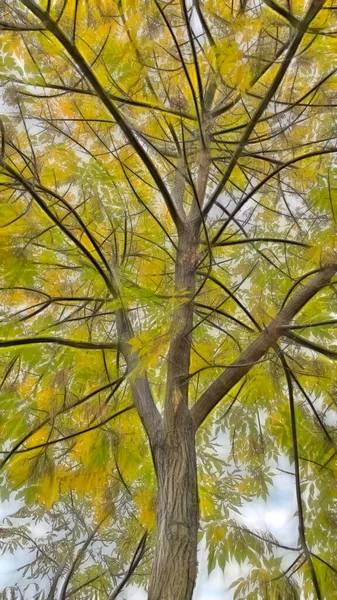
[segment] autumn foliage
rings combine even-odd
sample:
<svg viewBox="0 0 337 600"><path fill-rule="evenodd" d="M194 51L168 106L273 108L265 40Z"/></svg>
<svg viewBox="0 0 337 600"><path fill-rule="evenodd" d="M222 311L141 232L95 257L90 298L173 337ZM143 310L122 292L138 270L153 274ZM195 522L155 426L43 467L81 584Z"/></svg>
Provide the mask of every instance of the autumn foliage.
<svg viewBox="0 0 337 600"><path fill-rule="evenodd" d="M149 600L190 600L195 582L197 534L210 570L236 562L246 566L231 588L237 600L333 599L337 595L336 378L337 167L336 162L337 50L337 12L331 0L194 1L130 0L0 0L1 155L0 160L0 334L1 498L20 501L16 514L3 524L3 551L9 553L21 547L31 551L23 581L4 591L4 598L47 600L116 598L131 581L149 590ZM284 546L267 531L250 531L241 524L240 509L248 502L269 497L281 469L291 474L297 509L298 537L295 547ZM179 546L191 570L177 592ZM44 524L45 536L34 539L35 523ZM174 537L170 551L160 526ZM188 541L180 529L181 522L189 531Z"/></svg>

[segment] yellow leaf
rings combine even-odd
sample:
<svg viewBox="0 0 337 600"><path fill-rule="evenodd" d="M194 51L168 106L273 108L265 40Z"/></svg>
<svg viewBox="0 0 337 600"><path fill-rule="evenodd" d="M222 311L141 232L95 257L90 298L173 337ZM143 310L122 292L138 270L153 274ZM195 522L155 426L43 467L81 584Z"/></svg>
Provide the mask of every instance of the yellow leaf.
<svg viewBox="0 0 337 600"><path fill-rule="evenodd" d="M58 498L59 488L59 482L57 478L53 472L41 481L38 497L38 501L44 504L48 509L56 502Z"/></svg>
<svg viewBox="0 0 337 600"><path fill-rule="evenodd" d="M137 506L139 510L139 522L145 527L149 530L153 529L155 522L155 498L153 494L152 490L141 490L136 492L135 497L135 501Z"/></svg>
<svg viewBox="0 0 337 600"><path fill-rule="evenodd" d="M29 476L30 472L30 468L31 462L26 459L28 458L24 455L17 455L12 458L8 467L8 478L16 487L20 487L26 481Z"/></svg>

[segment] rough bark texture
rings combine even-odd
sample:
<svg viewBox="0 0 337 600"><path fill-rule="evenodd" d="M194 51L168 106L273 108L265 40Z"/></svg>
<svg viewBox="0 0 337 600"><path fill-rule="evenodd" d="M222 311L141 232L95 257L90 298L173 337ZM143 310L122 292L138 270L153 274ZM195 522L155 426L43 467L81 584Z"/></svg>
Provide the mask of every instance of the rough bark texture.
<svg viewBox="0 0 337 600"><path fill-rule="evenodd" d="M191 600L194 588L197 569L197 539L199 515L198 507L197 474L195 446L195 437L191 419L186 410L183 414L179 411L175 429L167 431L163 428L158 435L153 448L158 487L157 504L157 538L148 595L148 600Z"/></svg>
<svg viewBox="0 0 337 600"><path fill-rule="evenodd" d="M197 233L191 225L186 225L184 234L180 235L176 259L175 282L175 292L186 294L186 300L175 311L171 332L172 337L167 362L168 363L165 408L165 421L170 429L176 420L176 412L181 403L187 409L188 399L189 381L188 376L189 372L193 322L194 308L193 298L195 290L196 274L196 261Z"/></svg>

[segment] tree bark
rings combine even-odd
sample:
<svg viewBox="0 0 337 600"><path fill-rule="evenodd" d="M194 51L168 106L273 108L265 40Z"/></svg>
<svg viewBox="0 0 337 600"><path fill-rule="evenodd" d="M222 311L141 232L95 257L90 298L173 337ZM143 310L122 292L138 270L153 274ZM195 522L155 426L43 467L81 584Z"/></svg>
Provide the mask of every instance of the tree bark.
<svg viewBox="0 0 337 600"><path fill-rule="evenodd" d="M164 417L167 428L172 429L176 419L176 413L179 408L180 404L186 409L188 403L190 355L191 349L194 308L194 298L196 278L196 255L198 239L198 231L190 224L186 224L184 232L180 234L175 267L175 293L185 293L187 301L183 302L175 311L171 326L171 340L167 360L166 396Z"/></svg>
<svg viewBox="0 0 337 600"><path fill-rule="evenodd" d="M192 420L187 409L180 407L178 412L174 429L167 430L164 426L158 434L153 447L153 452L158 488L156 517L157 525L157 538L148 595L148 600L191 600L196 578L197 568L197 537L199 520L195 439L195 433Z"/></svg>

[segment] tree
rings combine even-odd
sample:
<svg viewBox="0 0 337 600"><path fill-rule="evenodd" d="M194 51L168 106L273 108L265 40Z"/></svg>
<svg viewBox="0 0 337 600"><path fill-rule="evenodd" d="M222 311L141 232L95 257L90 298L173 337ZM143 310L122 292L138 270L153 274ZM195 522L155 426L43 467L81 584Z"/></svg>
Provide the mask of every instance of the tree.
<svg viewBox="0 0 337 600"><path fill-rule="evenodd" d="M2 0L0 5L2 108L1 131L1 282L2 496L13 492L26 504L4 528L3 549L12 550L19 544L34 551L26 570L37 588L29 598L116 598L131 578L148 587L148 600L190 600L196 584L198 539L205 538L210 570L233 559L250 564L249 574L236 582L236 599L290 598L327 598L336 585L336 399L334 338L337 258L336 248L336 140L334 115L337 79L336 11L331 2L298 0L251 2L132 0ZM250 532L235 519L243 501L268 497L275 473L285 460L293 477L297 503L298 547L286 548L266 532ZM52 526L50 534L39 544L26 527L29 516ZM45 591L38 582L42 576L49 581Z"/></svg>

